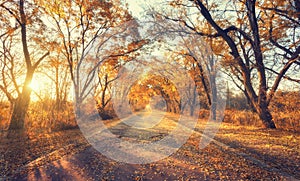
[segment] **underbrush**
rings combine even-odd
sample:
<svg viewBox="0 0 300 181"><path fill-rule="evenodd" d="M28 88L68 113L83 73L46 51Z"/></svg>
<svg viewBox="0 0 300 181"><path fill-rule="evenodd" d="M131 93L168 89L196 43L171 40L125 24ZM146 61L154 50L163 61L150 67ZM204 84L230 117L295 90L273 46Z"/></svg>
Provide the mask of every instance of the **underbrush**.
<svg viewBox="0 0 300 181"><path fill-rule="evenodd" d="M76 128L78 128L77 124L73 110L73 105L69 104L65 105L63 110L56 109L51 103L46 104L44 103L35 103L31 104L26 117L25 125L28 131L35 132L49 132L65 130ZM293 104L293 109L287 108L281 106L280 109L274 106L270 108L272 108L272 116L277 128L284 130L293 131L300 131L300 111ZM231 109L225 111L223 122L230 123L234 125L262 127L262 123L257 114L252 112L248 110L239 110ZM1 103L0 106L0 132L8 129L9 125L9 120L11 112L9 105ZM99 111L100 116L105 120L113 118L117 116L113 109L109 109L103 112ZM199 113L199 119L207 119L210 115L209 110L201 109ZM127 113L122 116L126 117Z"/></svg>
<svg viewBox="0 0 300 181"><path fill-rule="evenodd" d="M62 110L53 109L55 108L51 104L47 105L42 105L38 103L34 103L30 105L30 106L27 112L25 122L25 126L28 132L37 132L35 133L43 132L54 132L58 131L71 129L78 128L74 113L73 114L73 109L72 105L68 105ZM2 103L0 111L0 131L7 131L9 126L11 113L9 106L4 106Z"/></svg>
<svg viewBox="0 0 300 181"><path fill-rule="evenodd" d="M300 131L300 110L297 111L289 112L290 113L282 112L273 113L273 118L277 127L280 128L287 130Z"/></svg>
<svg viewBox="0 0 300 181"><path fill-rule="evenodd" d="M26 120L26 124L25 124L28 131L46 131L50 132L55 131L66 130L74 128L78 127L77 126L76 120L74 116L66 112L61 112L54 115L52 115L47 113L41 114L36 114L29 116Z"/></svg>
<svg viewBox="0 0 300 181"><path fill-rule="evenodd" d="M77 128L77 124L73 110L71 106L69 106L63 110L59 110L51 109L53 110L37 109L39 108L34 106L29 109L27 118L25 124L28 131L34 131L41 132L45 131L50 132L57 131L66 130L74 128Z"/></svg>
<svg viewBox="0 0 300 181"><path fill-rule="evenodd" d="M9 105L5 104L1 103L3 104L0 104L0 131L3 130L7 130L9 126L10 110L10 109Z"/></svg>
<svg viewBox="0 0 300 181"><path fill-rule="evenodd" d="M263 126L262 123L257 114L250 111L244 110L226 110L225 113L224 118L224 122L231 123L237 125L261 127ZM280 129L291 131L300 131L300 111L295 111L291 112L272 112L273 119L277 128Z"/></svg>
<svg viewBox="0 0 300 181"><path fill-rule="evenodd" d="M224 118L224 122L229 123L235 124L236 125L249 126L253 126L262 127L263 126L260 119L258 115L250 111L246 110L225 110Z"/></svg>

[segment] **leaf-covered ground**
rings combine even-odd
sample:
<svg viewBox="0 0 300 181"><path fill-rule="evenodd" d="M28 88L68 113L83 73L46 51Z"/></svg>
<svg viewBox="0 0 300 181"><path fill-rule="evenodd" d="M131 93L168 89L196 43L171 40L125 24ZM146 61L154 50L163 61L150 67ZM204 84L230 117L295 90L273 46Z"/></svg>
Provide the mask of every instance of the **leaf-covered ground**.
<svg viewBox="0 0 300 181"><path fill-rule="evenodd" d="M0 143L0 178L12 178L16 175L26 174L27 172L40 166L61 158L69 154L74 154L84 149L89 146L87 142L84 138L81 133L77 128L73 130L69 130L48 134L50 133L40 134L31 134L26 138L23 137L6 139L8 138L2 136Z"/></svg>
<svg viewBox="0 0 300 181"><path fill-rule="evenodd" d="M199 149L198 145L203 131L205 127L205 121L200 120L198 125L191 137L179 150L170 156L157 162L142 165L121 163L110 159L104 156L91 147L84 138L79 130L71 130L49 134L31 135L29 139L1 139L0 150L0 179L58 180L56 179L65 180L256 180L260 179L269 180L285 180L300 179L300 172L299 168L300 158L300 134L296 133L279 130L274 130L262 129L251 127L242 127L224 123L222 125L213 141L209 145L203 149ZM170 128L174 127L174 122L166 121L165 123L157 126L158 133L162 136L168 132ZM111 131L116 134L125 129L123 125L115 122L111 124ZM133 135L123 131L121 134L122 139L127 139ZM157 139L157 137L150 136L145 134L146 139Z"/></svg>

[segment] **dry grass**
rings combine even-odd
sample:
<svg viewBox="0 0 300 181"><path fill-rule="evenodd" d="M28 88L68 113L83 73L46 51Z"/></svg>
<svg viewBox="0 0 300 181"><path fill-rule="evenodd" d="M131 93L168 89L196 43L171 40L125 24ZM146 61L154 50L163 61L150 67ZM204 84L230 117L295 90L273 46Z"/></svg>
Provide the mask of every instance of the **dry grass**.
<svg viewBox="0 0 300 181"><path fill-rule="evenodd" d="M2 103L0 105L0 131L5 130L7 130L9 125L10 109L9 105Z"/></svg>
<svg viewBox="0 0 300 181"><path fill-rule="evenodd" d="M33 106L29 109L25 125L28 131L36 131L41 132L46 131L50 132L55 131L65 130L73 128L77 126L77 124L73 110L71 105L68 105L66 109L62 110L59 110L51 109L51 107L47 108L41 109L40 110L38 106Z"/></svg>
<svg viewBox="0 0 300 181"><path fill-rule="evenodd" d="M282 112L273 113L273 117L275 121L276 126L279 128L287 130L300 131L300 110L297 111L289 112L290 113Z"/></svg>
<svg viewBox="0 0 300 181"><path fill-rule="evenodd" d="M235 125L250 126L261 127L263 126L257 114L250 111L242 110L244 111L234 110L226 110L225 113L224 122L231 123ZM294 131L300 131L300 111L295 111L291 112L272 112L272 115L277 128L285 130Z"/></svg>
<svg viewBox="0 0 300 181"><path fill-rule="evenodd" d="M231 123L237 125L250 126L254 126L261 127L262 125L262 124L257 114L254 113L250 111L244 110L243 111L237 110L227 110L225 111L224 122Z"/></svg>
<svg viewBox="0 0 300 181"><path fill-rule="evenodd" d="M36 132L40 133L44 132L48 132L64 130L75 128L77 127L77 124L73 110L71 105L67 106L68 107L63 110L58 110L52 109L54 108L50 106L46 107L41 106L38 104L31 104L29 110L28 110L25 122L25 126L28 132ZM0 131L5 131L7 130L9 126L11 113L10 111L10 107L7 105L2 104L1 106L0 104L1 109L0 110Z"/></svg>
<svg viewBox="0 0 300 181"><path fill-rule="evenodd" d="M29 131L36 131L41 132L46 131L48 132L64 130L76 127L77 125L74 113L73 112L72 105L68 105L64 110L57 111L51 106L41 106L38 104L32 104L28 112L26 122L26 126ZM285 109L281 111L278 109L273 109L272 112L273 118L278 129L293 131L300 131L300 110L293 109L289 111ZM232 123L234 125L262 127L262 123L257 114L250 111L244 110L225 110L224 122L228 123ZM6 104L0 104L0 131L7 130L9 125L10 107ZM201 109L199 115L199 119L207 119L209 116L209 111L207 110Z"/></svg>

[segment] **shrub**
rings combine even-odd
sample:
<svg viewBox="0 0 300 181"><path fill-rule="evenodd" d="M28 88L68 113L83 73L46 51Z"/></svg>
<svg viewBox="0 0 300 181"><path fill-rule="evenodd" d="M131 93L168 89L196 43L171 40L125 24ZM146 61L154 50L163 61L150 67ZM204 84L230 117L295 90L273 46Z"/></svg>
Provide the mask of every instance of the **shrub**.
<svg viewBox="0 0 300 181"><path fill-rule="evenodd" d="M273 118L277 127L278 128L286 130L299 131L300 131L300 111L295 111L291 112L278 112L273 114Z"/></svg>
<svg viewBox="0 0 300 181"><path fill-rule="evenodd" d="M224 122L231 123L237 125L251 126L262 127L262 123L257 114L250 111L226 110L225 113ZM292 131L300 131L300 111L295 111L293 112L279 112L275 113L275 112L272 113L273 119L277 128L280 129Z"/></svg>
<svg viewBox="0 0 300 181"><path fill-rule="evenodd" d="M243 111L235 110L225 110L224 122L230 123L238 125L252 126L256 126L258 127L262 126L261 120L259 118L257 114L247 110L241 110Z"/></svg>
<svg viewBox="0 0 300 181"><path fill-rule="evenodd" d="M10 107L8 103L0 103L0 131L7 130L9 126L10 113L11 111L10 112Z"/></svg>
<svg viewBox="0 0 300 181"><path fill-rule="evenodd" d="M200 109L199 114L199 119L208 119L210 115L210 111L206 109Z"/></svg>
<svg viewBox="0 0 300 181"><path fill-rule="evenodd" d="M39 102L35 102L30 105L25 123L25 125L28 131L38 132L42 132L46 131L49 132L56 131L65 130L73 128L77 128L77 124L73 110L73 106L71 103L67 104L66 105L63 110L59 110L55 109L54 104L50 104L46 105L43 103Z"/></svg>

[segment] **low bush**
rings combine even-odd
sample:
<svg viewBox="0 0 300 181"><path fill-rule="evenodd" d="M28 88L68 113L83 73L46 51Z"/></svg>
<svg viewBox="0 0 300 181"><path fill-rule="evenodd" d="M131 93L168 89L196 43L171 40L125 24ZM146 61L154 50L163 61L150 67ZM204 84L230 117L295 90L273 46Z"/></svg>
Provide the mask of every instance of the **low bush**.
<svg viewBox="0 0 300 181"><path fill-rule="evenodd" d="M9 126L10 112L11 112L8 103L0 103L0 131L7 130Z"/></svg>
<svg viewBox="0 0 300 181"><path fill-rule="evenodd" d="M28 131L41 132L47 131L48 132L66 130L73 128L77 128L77 124L74 113L72 104L66 105L66 106L63 110L59 110L55 109L53 105L50 104L41 106L40 103L32 103L30 106L25 123L25 125Z"/></svg>
<svg viewBox="0 0 300 181"><path fill-rule="evenodd" d="M300 131L300 109L299 111L295 111L287 113L288 112L278 112L273 114L273 118L277 127L285 130Z"/></svg>
<svg viewBox="0 0 300 181"><path fill-rule="evenodd" d="M258 115L250 111L246 110L241 110L243 111L237 110L225 110L224 118L224 122L230 123L238 125L251 126L256 126L258 127L262 126L261 120L259 119Z"/></svg>
<svg viewBox="0 0 300 181"><path fill-rule="evenodd" d="M259 127L263 127L262 123L257 114L250 111L228 110L226 110L225 113L224 122L231 123L237 125L254 126ZM277 128L280 129L292 131L300 131L300 111L294 111L292 112L274 112L272 113L273 119Z"/></svg>

